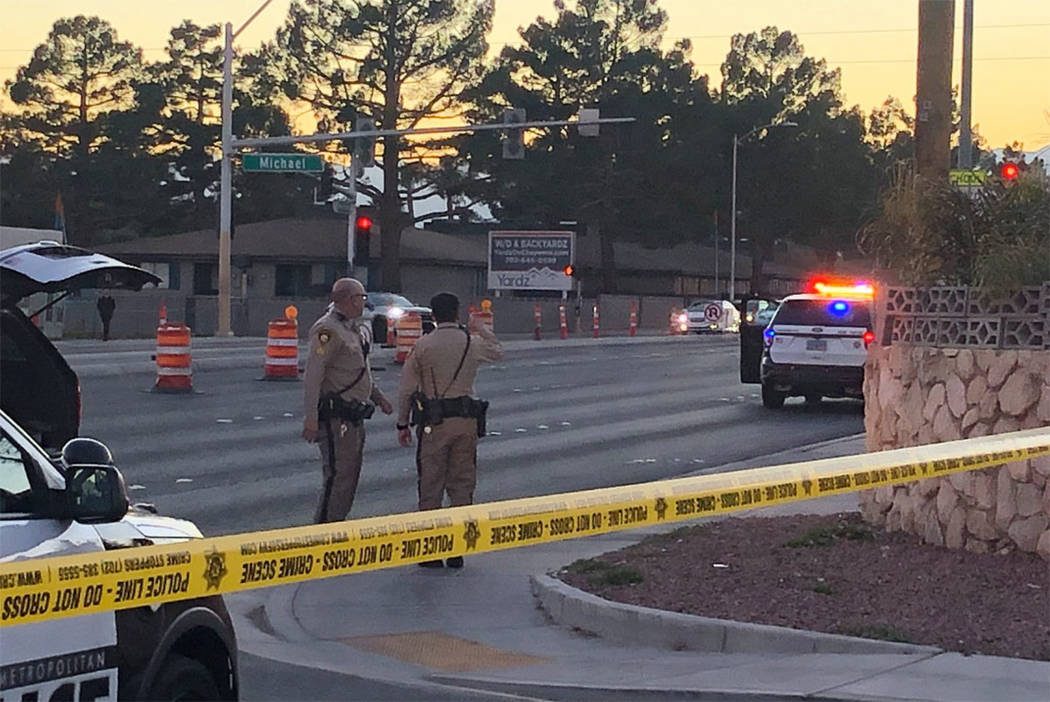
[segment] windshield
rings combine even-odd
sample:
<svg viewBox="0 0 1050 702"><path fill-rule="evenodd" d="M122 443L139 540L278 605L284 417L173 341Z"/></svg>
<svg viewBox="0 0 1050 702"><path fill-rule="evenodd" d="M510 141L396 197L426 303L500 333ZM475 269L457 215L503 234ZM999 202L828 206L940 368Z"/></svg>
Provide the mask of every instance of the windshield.
<svg viewBox="0 0 1050 702"><path fill-rule="evenodd" d="M368 302L375 307L386 307L390 306L407 307L414 307L413 303L403 296L391 293L368 293Z"/></svg>
<svg viewBox="0 0 1050 702"><path fill-rule="evenodd" d="M775 314L774 322L779 325L822 326L849 326L870 328L870 314L869 303L862 300L817 299L813 300L788 300L782 303Z"/></svg>

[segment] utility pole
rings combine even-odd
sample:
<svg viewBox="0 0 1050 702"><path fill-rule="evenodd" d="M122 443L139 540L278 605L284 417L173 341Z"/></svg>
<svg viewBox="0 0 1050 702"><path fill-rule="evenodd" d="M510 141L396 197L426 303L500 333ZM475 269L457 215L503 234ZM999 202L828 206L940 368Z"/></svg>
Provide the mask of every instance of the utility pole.
<svg viewBox="0 0 1050 702"><path fill-rule="evenodd" d="M950 163L951 107L951 79L955 0L919 0L915 146L917 173L939 182L947 179Z"/></svg>
<svg viewBox="0 0 1050 702"><path fill-rule="evenodd" d="M232 82L233 36L232 23L225 23L225 36L223 70L221 152L220 212L218 270L218 293L217 336L232 336L231 319L231 273L230 269L231 251L232 181Z"/></svg>
<svg viewBox="0 0 1050 702"><path fill-rule="evenodd" d="M972 70L973 48L973 0L963 0L963 7L962 78L961 91L961 123L958 154L958 169L972 169L973 165L972 138L971 126L972 122Z"/></svg>

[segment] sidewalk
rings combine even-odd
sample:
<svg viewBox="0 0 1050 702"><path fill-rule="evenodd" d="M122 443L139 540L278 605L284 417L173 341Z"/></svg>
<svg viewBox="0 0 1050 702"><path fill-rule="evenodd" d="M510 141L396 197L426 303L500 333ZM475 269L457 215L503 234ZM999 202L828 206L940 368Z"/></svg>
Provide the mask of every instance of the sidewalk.
<svg viewBox="0 0 1050 702"><path fill-rule="evenodd" d="M107 341L77 339L56 341L56 346L79 377L96 377L155 372L156 368L153 358L157 343L152 339L119 339ZM625 331L622 335L604 335L600 338L576 336L563 340L556 336L537 341L527 334L499 335L506 352L542 348L575 348L601 345L606 346L661 343L698 344L726 343L735 345L738 339L735 335L717 336L673 336L652 331L646 333L640 331L637 337L628 337ZM267 341L266 337L193 337L191 353L194 372L225 369L263 367ZM395 348L375 347L371 357L374 364L393 363ZM307 349L306 340L300 340L299 351L301 362Z"/></svg>
<svg viewBox="0 0 1050 702"><path fill-rule="evenodd" d="M546 574L576 560L621 548L645 537L647 529L468 557L463 570L399 568L233 595L226 598L236 621L241 650L264 658L383 681L412 685L423 700L434 684L451 685L469 699L471 690L541 699L664 699L979 700L1026 701L1050 698L1050 663L949 653L913 646L910 652L825 653L804 651L841 650L834 638L856 643L856 650L877 650L882 643L737 623L718 621L736 642L727 653L674 649L641 643L661 640L670 629L710 626L712 620L651 610L624 613L622 605L588 602L585 609L594 627L560 624L551 618L567 618L573 605L542 611L530 590L530 578L539 584ZM725 466L730 469L795 462L863 452L862 434ZM856 496L846 495L768 508L766 514L831 513L855 508ZM611 618L621 622L615 639L591 634Z"/></svg>

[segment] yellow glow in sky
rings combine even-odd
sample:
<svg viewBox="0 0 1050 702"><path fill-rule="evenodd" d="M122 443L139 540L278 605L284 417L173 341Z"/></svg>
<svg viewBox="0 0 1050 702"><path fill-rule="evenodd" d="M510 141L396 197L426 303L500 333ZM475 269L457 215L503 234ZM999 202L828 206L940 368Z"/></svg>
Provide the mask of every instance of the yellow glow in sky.
<svg viewBox="0 0 1050 702"><path fill-rule="evenodd" d="M716 87L720 81L719 67L728 49L730 36L772 25L797 33L809 55L825 58L831 67L840 67L847 105L858 104L866 113L892 94L911 110L915 87L916 28L918 12L916 0L882 0L878 3L847 0L661 0L670 17L666 42L689 36L693 43L692 59L700 72L708 74ZM1050 0L974 0L973 121L993 149L1017 140L1033 151L1050 142ZM160 59L171 28L186 18L201 24L232 22L236 30L262 4L262 0L182 0L166 3L143 0L0 0L0 80L10 78L18 66L26 64L33 48L44 40L55 19L78 14L98 15L114 25L120 38L143 47L147 61ZM517 41L517 28L529 24L538 15L553 16L552 0L496 0L496 14L490 42L496 46ZM271 36L284 17L290 0L274 0L237 40L240 47L252 48ZM962 0L956 4L955 85L961 77Z"/></svg>

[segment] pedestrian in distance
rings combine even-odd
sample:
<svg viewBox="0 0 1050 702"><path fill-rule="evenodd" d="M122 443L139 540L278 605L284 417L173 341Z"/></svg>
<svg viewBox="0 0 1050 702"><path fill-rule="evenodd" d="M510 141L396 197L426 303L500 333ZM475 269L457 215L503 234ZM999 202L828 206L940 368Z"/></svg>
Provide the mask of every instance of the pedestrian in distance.
<svg viewBox="0 0 1050 702"><path fill-rule="evenodd" d="M96 305L102 324L102 341L108 341L110 334L110 325L116 304L114 298L110 296L108 291L104 291L98 298Z"/></svg>
<svg viewBox="0 0 1050 702"><path fill-rule="evenodd" d="M309 349L304 370L304 403L305 413L302 436L307 442L318 442L322 459L323 487L315 515L315 523L346 520L352 506L360 476L365 438L364 421L373 415L376 404L387 415L393 414L393 406L375 383L368 358L371 344L370 329L358 321L363 312L367 296L363 285L354 278L341 278L334 282L330 295L331 303L325 314L316 321L309 331Z"/></svg>
<svg viewBox="0 0 1050 702"><path fill-rule="evenodd" d="M471 317L467 328L458 324L459 300L455 295L445 292L436 295L429 301L437 328L417 341L405 362L399 385L397 430L399 443L406 448L412 444L411 425L416 427L417 445L416 449L418 504L420 511L441 508L446 492L451 506L472 505L477 480L476 451L478 438L484 435L488 403L475 397L474 383L479 364L499 361L503 355L501 344L492 331L478 318ZM422 567L463 567L463 557L457 556L446 559L421 562Z"/></svg>

